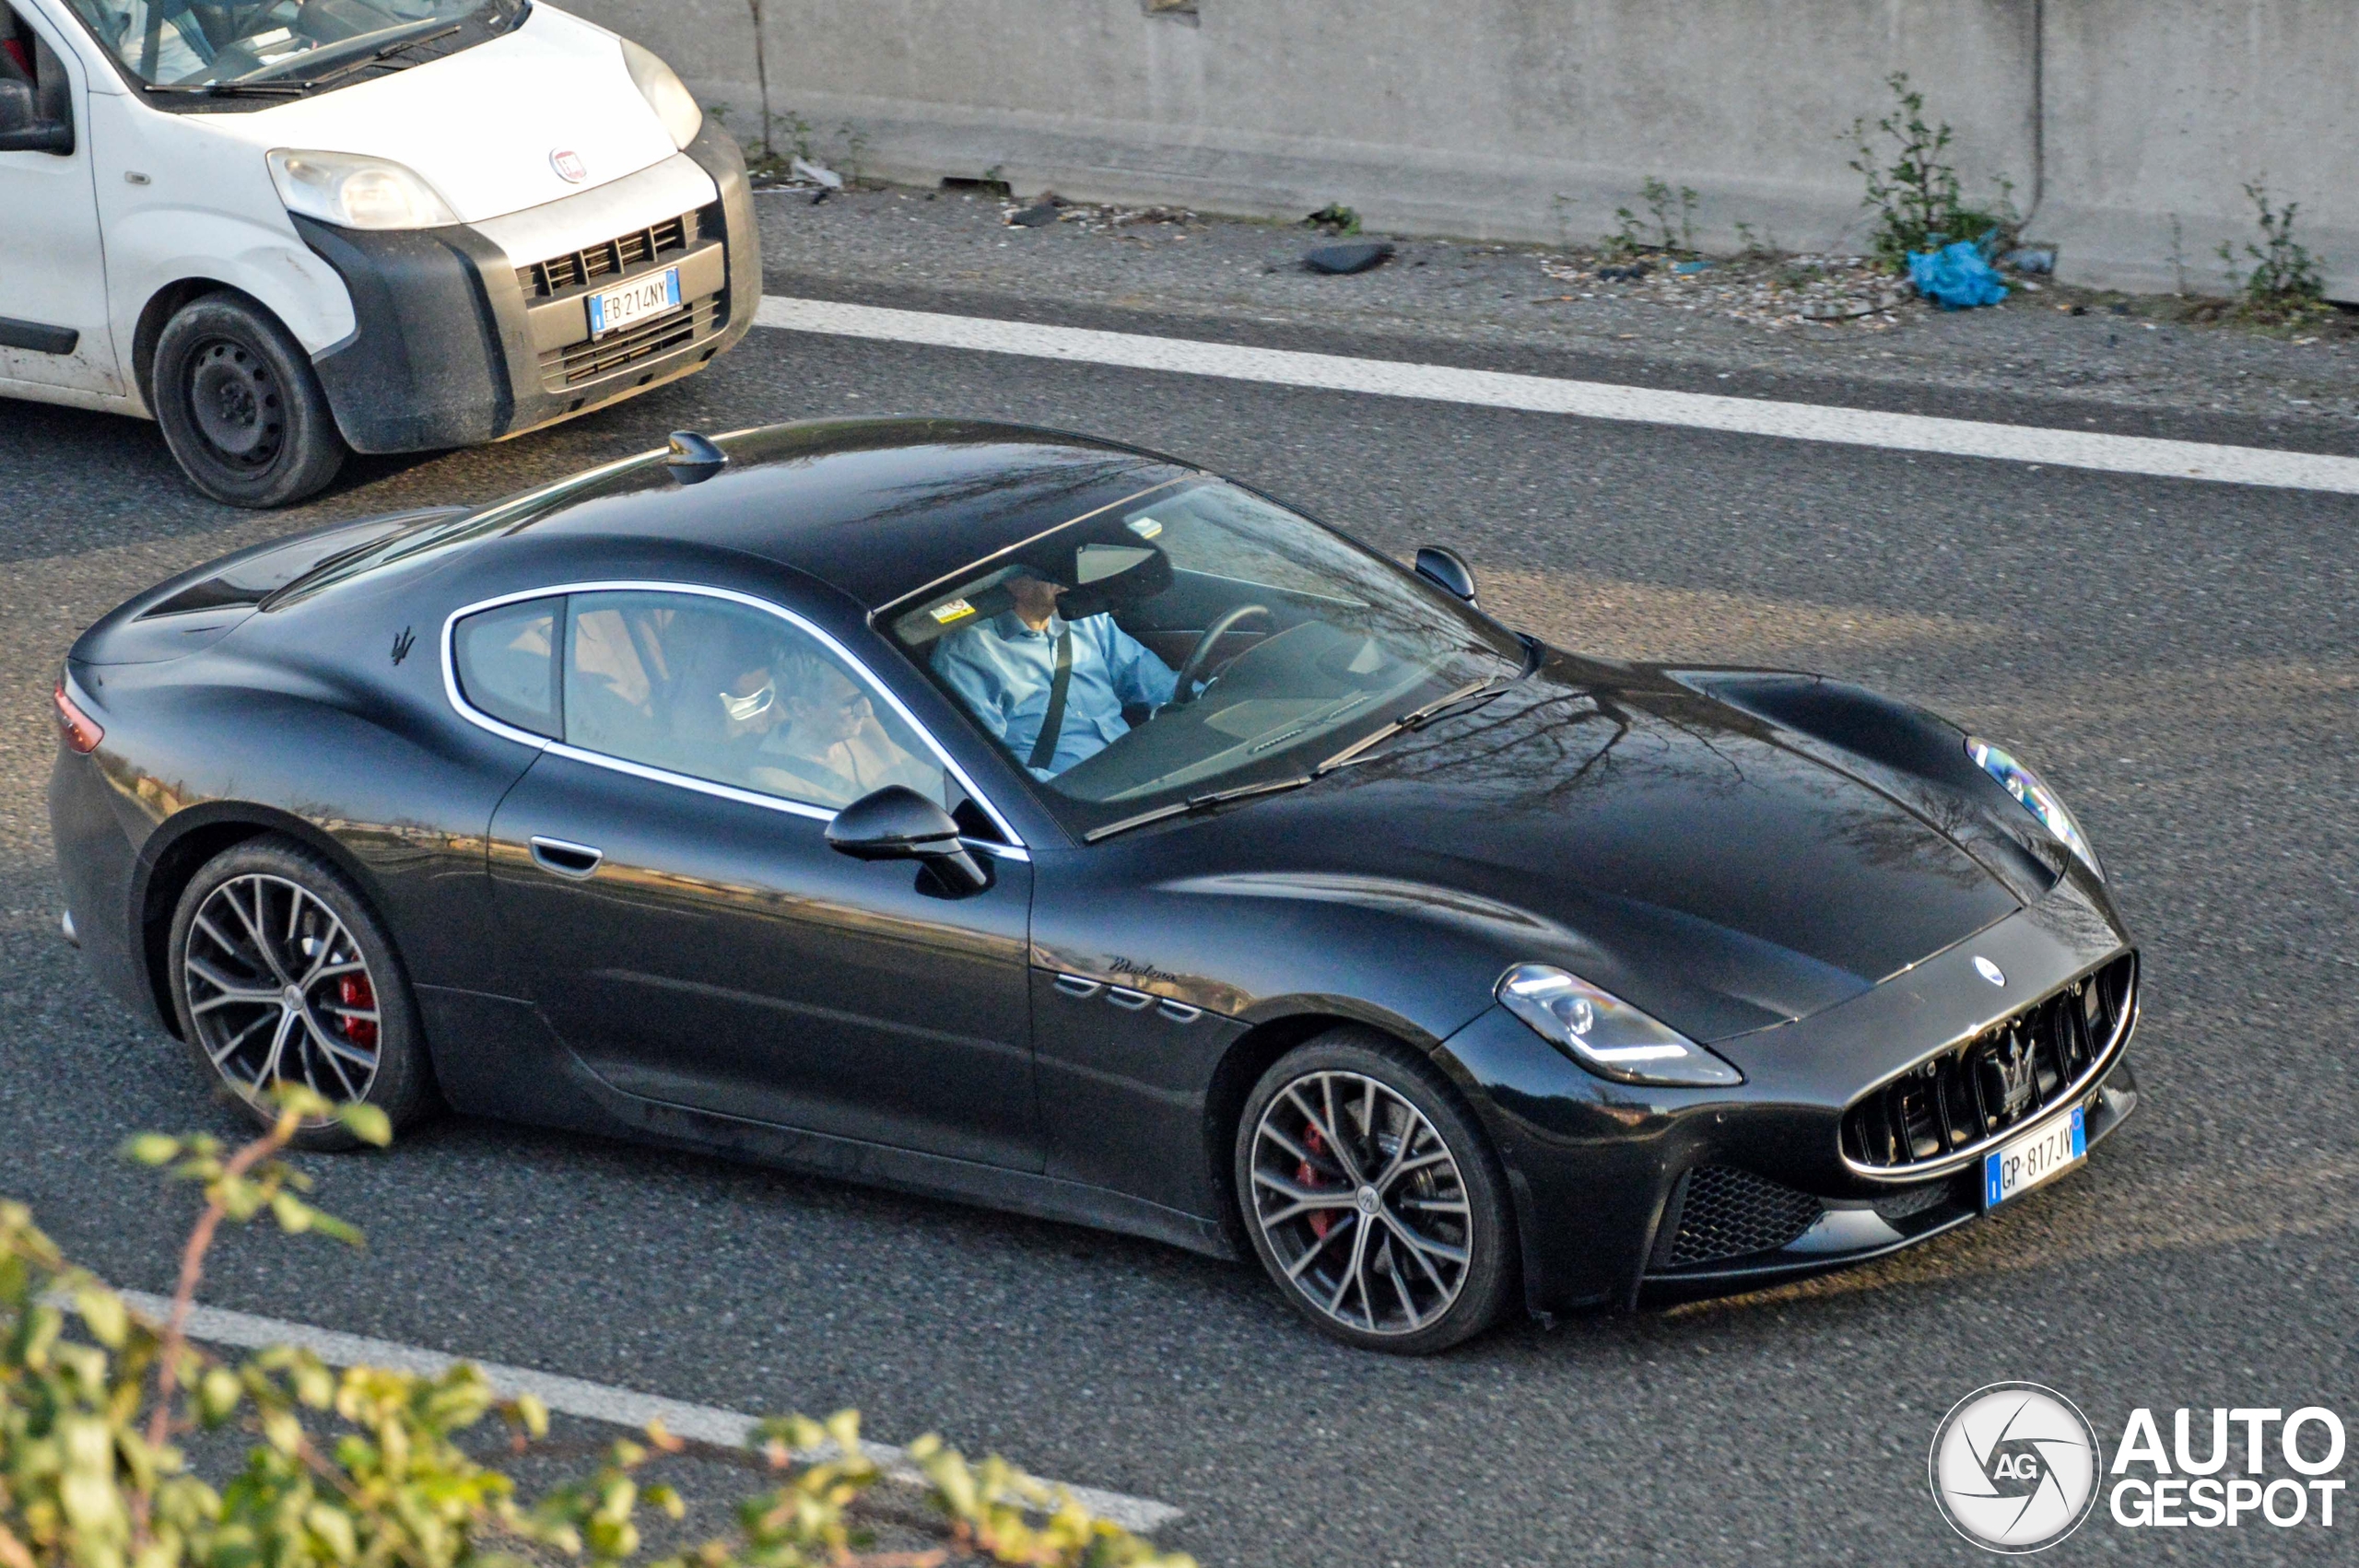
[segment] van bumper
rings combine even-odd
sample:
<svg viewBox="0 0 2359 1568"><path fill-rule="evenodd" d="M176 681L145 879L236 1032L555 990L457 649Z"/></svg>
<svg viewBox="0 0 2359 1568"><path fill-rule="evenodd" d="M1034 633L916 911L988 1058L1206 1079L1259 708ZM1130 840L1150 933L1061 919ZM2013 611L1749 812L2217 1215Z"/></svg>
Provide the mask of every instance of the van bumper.
<svg viewBox="0 0 2359 1568"><path fill-rule="evenodd" d="M359 232L294 216L298 233L346 283L357 323L353 334L312 357L346 442L362 453L403 452L479 444L542 427L692 373L742 338L753 323L762 287L758 241L742 153L710 115L698 137L673 160L569 198L483 223L410 231ZM678 266L682 308L652 322L592 339L588 298L632 278Z"/></svg>

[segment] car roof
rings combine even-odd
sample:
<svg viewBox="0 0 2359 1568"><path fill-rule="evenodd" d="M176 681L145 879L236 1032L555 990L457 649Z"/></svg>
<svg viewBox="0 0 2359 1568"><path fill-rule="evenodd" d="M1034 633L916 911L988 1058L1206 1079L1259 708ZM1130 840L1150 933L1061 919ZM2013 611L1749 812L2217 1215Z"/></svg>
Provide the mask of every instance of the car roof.
<svg viewBox="0 0 2359 1568"><path fill-rule="evenodd" d="M874 611L1059 525L1198 471L1169 459L1114 442L1024 426L941 419L870 418L777 425L714 437L729 464L698 484L679 484L658 453L617 465L602 480L553 486L547 508L514 530L534 536L680 542L734 549L778 562L835 587Z"/></svg>

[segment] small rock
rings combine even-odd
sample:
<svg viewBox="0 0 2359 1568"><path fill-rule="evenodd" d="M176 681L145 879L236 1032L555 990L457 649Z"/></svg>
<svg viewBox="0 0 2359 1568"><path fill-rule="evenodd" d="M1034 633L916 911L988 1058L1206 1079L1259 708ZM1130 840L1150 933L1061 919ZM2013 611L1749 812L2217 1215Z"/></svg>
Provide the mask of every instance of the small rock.
<svg viewBox="0 0 2359 1568"><path fill-rule="evenodd" d="M1649 263L1642 261L1625 265L1617 266L1604 266L1598 269L1597 275L1602 281L1637 281L1648 275L1652 269Z"/></svg>
<svg viewBox="0 0 2359 1568"><path fill-rule="evenodd" d="M1052 225L1059 221L1060 209L1052 203L1041 203L1012 212L1005 218L1005 226L1031 228Z"/></svg>
<svg viewBox="0 0 2359 1568"><path fill-rule="evenodd" d="M1365 272L1377 266L1394 254L1394 246L1384 242L1362 242L1318 247L1309 252L1303 258L1305 267L1313 272L1329 275L1351 275Z"/></svg>

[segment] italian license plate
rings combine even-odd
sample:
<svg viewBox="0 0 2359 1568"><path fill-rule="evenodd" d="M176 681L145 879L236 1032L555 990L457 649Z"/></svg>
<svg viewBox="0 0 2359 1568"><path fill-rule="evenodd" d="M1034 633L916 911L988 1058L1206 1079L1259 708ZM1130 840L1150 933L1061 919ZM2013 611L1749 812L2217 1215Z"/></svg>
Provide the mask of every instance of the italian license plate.
<svg viewBox="0 0 2359 1568"><path fill-rule="evenodd" d="M2053 1177L2083 1160L2086 1153L2085 1107L2075 1106L2068 1114L2052 1118L1987 1154L1984 1163L1985 1208L1989 1209Z"/></svg>
<svg viewBox="0 0 2359 1568"><path fill-rule="evenodd" d="M681 298L678 267L669 267L659 273L646 275L628 284L588 297L589 323L593 338L642 322L680 307Z"/></svg>

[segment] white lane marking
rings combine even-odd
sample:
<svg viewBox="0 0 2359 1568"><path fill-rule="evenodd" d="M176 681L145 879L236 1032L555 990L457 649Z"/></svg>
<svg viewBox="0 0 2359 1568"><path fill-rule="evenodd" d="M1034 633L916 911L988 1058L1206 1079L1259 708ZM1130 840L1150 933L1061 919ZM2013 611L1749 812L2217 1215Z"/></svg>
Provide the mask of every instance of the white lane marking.
<svg viewBox="0 0 2359 1568"><path fill-rule="evenodd" d="M283 1344L309 1350L333 1366L368 1365L430 1376L470 1360L503 1398L531 1393L554 1411L635 1429L659 1419L674 1436L724 1446L747 1447L757 1418L737 1411L640 1393L632 1390L250 1314L199 1305L191 1310L187 1331L192 1338L210 1343L253 1349ZM1182 1511L1161 1502L1054 1481L1086 1510L1138 1534L1151 1533L1182 1517ZM895 1480L921 1485L924 1479L900 1447L863 1441L863 1451ZM145 1292L117 1292L129 1306L160 1323L170 1315L170 1299Z"/></svg>
<svg viewBox="0 0 2359 1568"><path fill-rule="evenodd" d="M1804 440L2071 467L2123 474L2359 495L2359 458L2004 424L1703 393L898 310L781 297L764 297L755 322L764 327L1302 387Z"/></svg>

